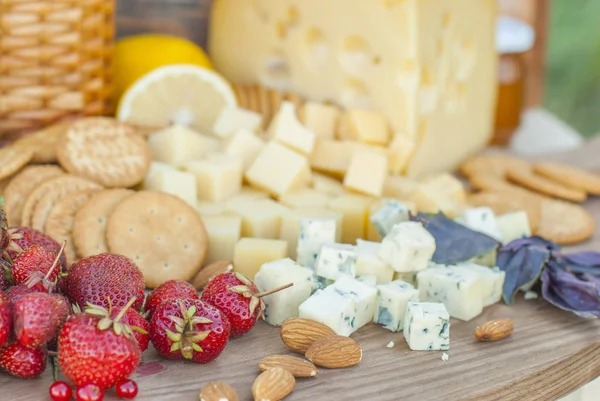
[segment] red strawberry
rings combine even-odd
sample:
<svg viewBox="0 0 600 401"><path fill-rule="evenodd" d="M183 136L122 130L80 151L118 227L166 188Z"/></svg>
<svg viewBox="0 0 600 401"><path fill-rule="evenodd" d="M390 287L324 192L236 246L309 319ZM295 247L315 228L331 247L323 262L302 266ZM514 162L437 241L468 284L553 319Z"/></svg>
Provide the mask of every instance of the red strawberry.
<svg viewBox="0 0 600 401"><path fill-rule="evenodd" d="M132 298L136 298L133 308L139 311L143 303L144 297L144 282L142 273L133 261L123 256L105 253L81 259L70 267L68 275L65 279L62 289L72 303L84 308L88 302L94 305L110 308L111 304L115 308L122 307Z"/></svg>
<svg viewBox="0 0 600 401"><path fill-rule="evenodd" d="M218 357L226 346L230 332L230 324L222 312L210 305L196 299L177 299L162 303L155 310L150 325L150 338L155 348L159 354L168 359L186 359L198 363L207 363Z"/></svg>
<svg viewBox="0 0 600 401"><path fill-rule="evenodd" d="M32 349L46 344L55 337L60 327L69 315L69 305L65 298L60 295L38 292L21 296L14 305L14 323L16 339L21 344Z"/></svg>
<svg viewBox="0 0 600 401"><path fill-rule="evenodd" d="M148 296L144 308L148 314L148 318L151 318L153 311L163 302L181 298L184 299L200 299L196 290L189 282L179 280L169 280L155 288Z"/></svg>
<svg viewBox="0 0 600 401"><path fill-rule="evenodd" d="M4 292L0 291L0 348L5 345L9 338L12 332L13 322L12 311L12 307L10 302L8 298Z"/></svg>
<svg viewBox="0 0 600 401"><path fill-rule="evenodd" d="M77 387L87 384L93 384L104 390L114 386L121 378L125 378L132 374L138 365L141 357L141 349L131 334L131 328L120 321L128 308L136 301L133 297L115 319L107 318L108 310L101 308L88 308L85 313L72 314L63 325L58 335L58 358L59 366L64 375Z"/></svg>
<svg viewBox="0 0 600 401"><path fill-rule="evenodd" d="M11 242L8 249L9 260L13 260L24 250L34 245L42 246L58 255L62 245L50 237L39 231L29 227L14 227L9 230L11 237ZM61 266L63 271L66 271L67 267L67 261L64 252L60 257Z"/></svg>
<svg viewBox="0 0 600 401"><path fill-rule="evenodd" d="M0 367L10 374L23 379L31 379L36 377L43 373L46 367L47 359L47 351L45 347L31 348L25 347L17 342L14 342L0 349Z"/></svg>
<svg viewBox="0 0 600 401"><path fill-rule="evenodd" d="M252 281L242 274L238 273L223 273L212 278L204 289L201 298L201 300L214 306L223 312L227 317L231 325L231 337L237 337L251 330L264 311L265 307L262 297L284 289L290 287L292 284L287 285L267 292L259 293L257 288Z"/></svg>
<svg viewBox="0 0 600 401"><path fill-rule="evenodd" d="M133 332L133 336L138 343L142 352L148 348L149 342L149 322L138 312L133 309L129 308L125 313L125 314L120 321L128 325L132 328ZM116 317L122 308L113 309L111 316L114 318Z"/></svg>
<svg viewBox="0 0 600 401"><path fill-rule="evenodd" d="M19 256L14 259L12 269L12 278L16 284L26 284L34 278L43 278L49 273L47 281L55 283L58 275L58 270L54 263L57 258L56 254L42 246L34 245L22 252ZM45 291L39 279L37 285L41 286L39 291Z"/></svg>
<svg viewBox="0 0 600 401"><path fill-rule="evenodd" d="M15 304L19 298L27 294L38 292L37 290L30 288L25 285L17 285L10 287L10 288L6 293L6 295L11 303Z"/></svg>

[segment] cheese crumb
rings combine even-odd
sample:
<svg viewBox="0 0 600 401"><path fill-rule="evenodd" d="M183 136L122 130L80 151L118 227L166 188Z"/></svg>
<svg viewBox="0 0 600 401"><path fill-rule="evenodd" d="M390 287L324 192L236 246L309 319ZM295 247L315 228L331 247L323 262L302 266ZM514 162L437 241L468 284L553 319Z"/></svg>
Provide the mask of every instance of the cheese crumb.
<svg viewBox="0 0 600 401"><path fill-rule="evenodd" d="M393 341L390 341L386 346L387 348L391 348L395 346L393 345L395 345Z"/></svg>
<svg viewBox="0 0 600 401"><path fill-rule="evenodd" d="M449 355L448 354L444 352L441 357L442 360L444 361L448 361L449 357Z"/></svg>
<svg viewBox="0 0 600 401"><path fill-rule="evenodd" d="M538 299L538 294L534 291L526 291L524 295L524 299L527 300L531 300Z"/></svg>

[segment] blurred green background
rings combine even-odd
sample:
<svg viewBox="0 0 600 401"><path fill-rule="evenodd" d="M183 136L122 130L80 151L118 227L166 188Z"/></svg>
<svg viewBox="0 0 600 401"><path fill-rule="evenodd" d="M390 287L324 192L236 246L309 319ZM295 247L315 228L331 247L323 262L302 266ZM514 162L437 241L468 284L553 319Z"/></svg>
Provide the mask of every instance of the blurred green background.
<svg viewBox="0 0 600 401"><path fill-rule="evenodd" d="M550 10L550 28L546 70L545 101L546 108L558 116L586 137L600 135L600 0L552 0Z"/></svg>

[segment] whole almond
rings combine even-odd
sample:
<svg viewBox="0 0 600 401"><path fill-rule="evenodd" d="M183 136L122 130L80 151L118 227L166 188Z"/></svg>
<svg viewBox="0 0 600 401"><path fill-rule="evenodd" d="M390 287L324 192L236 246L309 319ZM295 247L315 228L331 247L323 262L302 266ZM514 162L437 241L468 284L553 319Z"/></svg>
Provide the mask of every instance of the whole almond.
<svg viewBox="0 0 600 401"><path fill-rule="evenodd" d="M229 272L233 270L233 265L231 261L218 261L204 267L204 268L199 271L193 280L192 283L195 288L199 290L203 289L208 283L212 277L216 275Z"/></svg>
<svg viewBox="0 0 600 401"><path fill-rule="evenodd" d="M239 401L239 397L235 390L231 386L224 382L220 381L214 381L209 383L201 389L199 396L200 401Z"/></svg>
<svg viewBox="0 0 600 401"><path fill-rule="evenodd" d="M252 391L255 401L276 401L281 400L291 393L295 386L295 377L289 372L282 368L277 367L275 368L269 368L258 376L255 380L252 387Z"/></svg>
<svg viewBox="0 0 600 401"><path fill-rule="evenodd" d="M315 341L336 334L331 328L313 320L301 318L292 318L284 321L280 329L280 335L283 342L286 346L293 351L304 354Z"/></svg>
<svg viewBox="0 0 600 401"><path fill-rule="evenodd" d="M359 344L354 340L348 337L337 335L332 335L316 341L312 344L305 354L306 358L317 366L328 368L343 368L356 365L362 360L362 350Z"/></svg>
<svg viewBox="0 0 600 401"><path fill-rule="evenodd" d="M514 329L514 324L513 320L509 319L502 319L500 320L495 320L489 321L476 328L474 335L478 340L483 341L494 341L502 339L508 336L513 333Z"/></svg>
<svg viewBox="0 0 600 401"><path fill-rule="evenodd" d="M270 368L278 367L283 368L290 372L294 377L298 378L315 377L318 373L318 369L314 364L304 359L297 357L286 355L272 355L261 360L258 365L260 370L264 371Z"/></svg>

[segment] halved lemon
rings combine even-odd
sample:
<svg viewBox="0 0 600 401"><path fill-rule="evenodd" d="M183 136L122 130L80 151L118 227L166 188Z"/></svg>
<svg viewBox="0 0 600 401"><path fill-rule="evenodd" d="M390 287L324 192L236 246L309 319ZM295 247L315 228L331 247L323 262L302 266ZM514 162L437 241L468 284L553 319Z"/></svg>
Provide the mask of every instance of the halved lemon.
<svg viewBox="0 0 600 401"><path fill-rule="evenodd" d="M236 97L230 85L222 76L215 72L198 66L183 64L178 64L160 67L143 76L132 85L122 97L117 110L117 116L119 120L142 126L155 127L163 127L174 124L187 126L203 133L209 134L212 130L213 125L223 109L237 106Z"/></svg>

